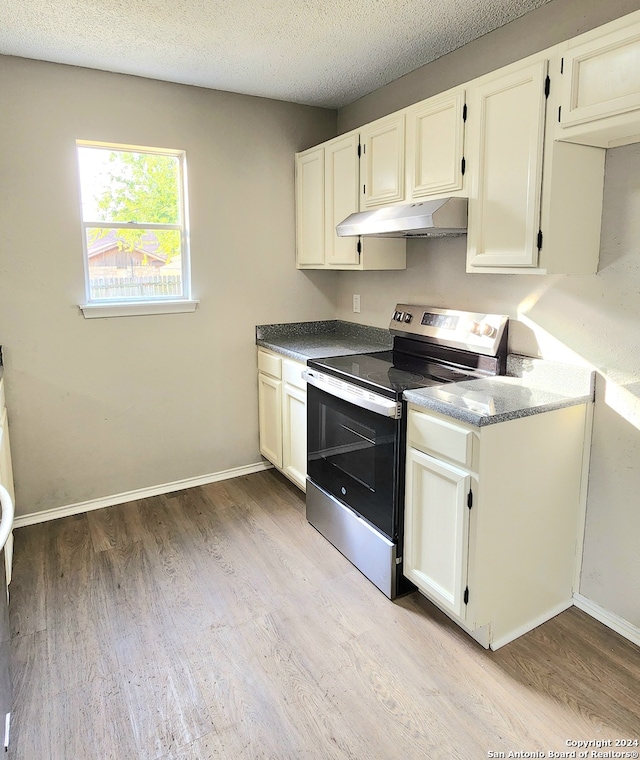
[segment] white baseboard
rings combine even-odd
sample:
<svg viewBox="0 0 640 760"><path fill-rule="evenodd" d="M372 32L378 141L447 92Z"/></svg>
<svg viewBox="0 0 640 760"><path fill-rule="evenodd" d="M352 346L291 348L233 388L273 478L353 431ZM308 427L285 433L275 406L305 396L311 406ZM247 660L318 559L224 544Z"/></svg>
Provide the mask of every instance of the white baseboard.
<svg viewBox="0 0 640 760"><path fill-rule="evenodd" d="M198 486L250 474L269 469L273 466L265 462L260 462L219 472L130 491L73 504L18 516L14 519L14 529L106 507Z"/></svg>
<svg viewBox="0 0 640 760"><path fill-rule="evenodd" d="M578 593L574 593L573 599L575 606L601 622L638 646L640 646L640 628L629 622L617 615L607 610L591 600Z"/></svg>
<svg viewBox="0 0 640 760"><path fill-rule="evenodd" d="M544 613L536 618L529 621L521 626L493 639L490 644L491 650L496 650L501 647L539 626L571 607L573 604L573 600L567 600L548 610Z"/></svg>

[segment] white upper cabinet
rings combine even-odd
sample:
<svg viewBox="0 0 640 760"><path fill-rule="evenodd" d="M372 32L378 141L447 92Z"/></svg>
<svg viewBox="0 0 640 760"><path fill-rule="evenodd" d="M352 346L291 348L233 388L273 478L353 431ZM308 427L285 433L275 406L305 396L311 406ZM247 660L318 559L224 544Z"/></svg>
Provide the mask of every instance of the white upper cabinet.
<svg viewBox="0 0 640 760"><path fill-rule="evenodd" d="M469 219L467 241L467 272L548 274L557 273L595 273L598 265L605 151L599 148L554 140L560 89L562 60L557 56L550 59L534 57L486 76L469 85L467 93L468 114L466 144L469 196Z"/></svg>
<svg viewBox="0 0 640 760"><path fill-rule="evenodd" d="M360 270L406 269L406 243L403 239L337 238L334 227L353 212L450 195L469 198L466 272L477 273L585 274L597 272L606 148L640 141L640 14L640 10L599 28L376 121L296 156L297 268Z"/></svg>
<svg viewBox="0 0 640 760"><path fill-rule="evenodd" d="M558 138L606 148L640 141L640 13L635 13L565 43L562 52L562 91L558 114Z"/></svg>
<svg viewBox="0 0 640 760"><path fill-rule="evenodd" d="M360 193L361 153L360 133L351 132L296 155L296 247L297 267L301 269L368 270L406 269L406 241L402 239L339 237L334 228L349 215L359 210ZM376 150L384 144L373 142Z"/></svg>
<svg viewBox="0 0 640 760"><path fill-rule="evenodd" d="M447 194L462 194L464 177L463 157L464 151L465 91L459 89L442 96L433 97L406 110L406 201L418 200L430 195Z"/></svg>
<svg viewBox="0 0 640 760"><path fill-rule="evenodd" d="M360 211L405 200L405 169L404 165L405 145L405 122L404 111L379 120L363 127L360 134L362 149Z"/></svg>
<svg viewBox="0 0 640 760"><path fill-rule="evenodd" d="M355 266L359 264L358 238L337 236L335 228L337 224L359 209L359 134L351 133L325 144L325 252L327 265L333 267L342 265Z"/></svg>
<svg viewBox="0 0 640 760"><path fill-rule="evenodd" d="M296 193L296 238L297 262L299 266L324 265L324 147L316 147L296 155L295 171Z"/></svg>
<svg viewBox="0 0 640 760"><path fill-rule="evenodd" d="M536 267L538 258L545 117L546 108L545 85L548 64L545 59L523 66L509 67L479 80L475 86L470 86L467 99L469 112L467 124L470 182L467 260L470 271L477 267Z"/></svg>

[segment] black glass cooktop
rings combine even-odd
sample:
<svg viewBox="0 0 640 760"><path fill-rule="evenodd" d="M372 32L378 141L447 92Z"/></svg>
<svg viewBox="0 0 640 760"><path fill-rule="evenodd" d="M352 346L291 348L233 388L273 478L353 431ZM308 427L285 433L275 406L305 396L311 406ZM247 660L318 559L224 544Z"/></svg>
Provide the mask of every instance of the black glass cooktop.
<svg viewBox="0 0 640 760"><path fill-rule="evenodd" d="M375 391L399 397L403 391L463 380L474 375L467 372L424 359L390 351L331 357L310 361L309 366L362 387L370 388Z"/></svg>

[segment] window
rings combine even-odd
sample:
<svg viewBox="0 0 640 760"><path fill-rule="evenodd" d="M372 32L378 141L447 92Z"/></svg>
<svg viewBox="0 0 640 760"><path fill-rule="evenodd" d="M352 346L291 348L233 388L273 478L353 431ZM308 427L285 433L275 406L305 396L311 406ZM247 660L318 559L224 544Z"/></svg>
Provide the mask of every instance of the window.
<svg viewBox="0 0 640 760"><path fill-rule="evenodd" d="M77 148L81 196L86 295L87 302L81 307L85 316L111 316L195 310L197 302L191 300L187 226L185 153L180 151L77 141Z"/></svg>

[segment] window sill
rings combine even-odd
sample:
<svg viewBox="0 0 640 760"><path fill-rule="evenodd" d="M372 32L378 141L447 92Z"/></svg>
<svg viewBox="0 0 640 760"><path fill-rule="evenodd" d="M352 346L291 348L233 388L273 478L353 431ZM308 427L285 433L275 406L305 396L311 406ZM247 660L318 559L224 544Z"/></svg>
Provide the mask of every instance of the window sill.
<svg viewBox="0 0 640 760"><path fill-rule="evenodd" d="M91 304L84 304L78 305L85 318L102 318L136 316L156 315L161 314L194 312L199 304L199 300L176 300L174 301L117 303Z"/></svg>

